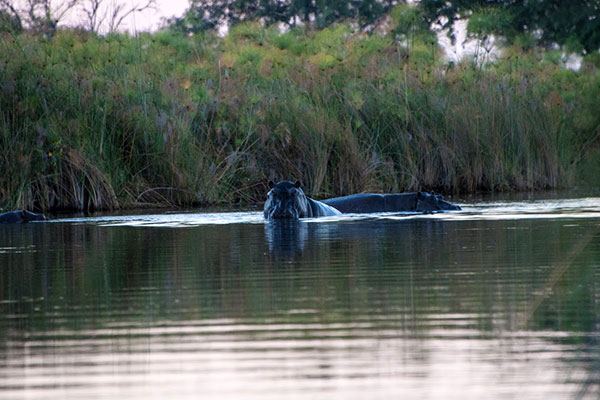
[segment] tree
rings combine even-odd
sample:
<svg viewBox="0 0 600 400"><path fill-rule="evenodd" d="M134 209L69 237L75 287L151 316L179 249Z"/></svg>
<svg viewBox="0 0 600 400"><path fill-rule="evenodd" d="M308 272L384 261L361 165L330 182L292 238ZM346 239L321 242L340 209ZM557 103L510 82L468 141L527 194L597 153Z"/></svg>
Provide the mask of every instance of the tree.
<svg viewBox="0 0 600 400"><path fill-rule="evenodd" d="M140 12L154 7L155 0L140 0L128 4L124 0L120 1L104 0L0 0L0 29L17 28L17 31L23 28L27 28L35 33L42 34L51 38L55 33L59 23L63 21L69 13L81 13L84 17L84 28L94 32L102 31L107 32L114 32L120 27L126 17L134 13Z"/></svg>
<svg viewBox="0 0 600 400"><path fill-rule="evenodd" d="M430 24L436 23L447 29L452 39L454 34L453 27L454 22L460 19L469 19L474 17L478 19L475 24L471 24L470 30L479 30L478 34L492 34L504 37L510 44L523 35L528 35L535 38L540 45L549 47L556 44L584 53L596 52L600 47L600 0L488 0L421 0L418 5L422 9Z"/></svg>
<svg viewBox="0 0 600 400"><path fill-rule="evenodd" d="M9 10L0 9L0 32L6 31L10 32L17 33L21 32L23 28L19 17Z"/></svg>
<svg viewBox="0 0 600 400"><path fill-rule="evenodd" d="M212 30L246 21L259 21L267 25L278 23L291 27L301 24L319 29L339 21L350 19L358 22L361 29L367 30L374 25L376 21L386 15L395 5L406 2L403 0L288 0L191 0L190 7L183 17L168 21L174 29L189 32L195 32L207 30Z"/></svg>
<svg viewBox="0 0 600 400"><path fill-rule="evenodd" d="M10 17L15 25L21 27L26 27L37 33L50 37L55 34L58 22L71 10L77 5L79 0L71 0L63 1L59 3L52 0L25 0L21 1L11 0L0 0L0 12Z"/></svg>
<svg viewBox="0 0 600 400"><path fill-rule="evenodd" d="M122 24L125 19L132 14L144 11L155 7L155 0L145 0L134 2L127 6L125 3L112 2L110 3L106 0L81 0L79 7L81 12L85 17L85 23L84 28L90 31L95 32L103 31L107 33L115 32Z"/></svg>

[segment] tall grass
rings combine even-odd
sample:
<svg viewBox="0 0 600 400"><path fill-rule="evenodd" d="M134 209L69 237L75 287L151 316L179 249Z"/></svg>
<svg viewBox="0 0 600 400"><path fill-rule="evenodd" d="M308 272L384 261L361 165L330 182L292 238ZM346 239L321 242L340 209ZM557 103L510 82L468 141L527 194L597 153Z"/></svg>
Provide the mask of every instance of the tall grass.
<svg viewBox="0 0 600 400"><path fill-rule="evenodd" d="M79 31L60 31L50 42L27 34L2 36L0 46L0 206L4 208L69 209L100 209L163 204L184 206L220 202L250 202L262 199L268 179L301 179L312 196L326 196L368 191L434 190L452 192L554 188L573 184L577 166L600 142L600 78L597 60L590 58L580 72L566 71L557 55L509 48L502 59L483 67L470 59L452 67L442 63L437 45L413 39L405 46L389 37L363 35L342 24L316 33L295 29L285 33L251 24L235 26L224 39L209 35L185 37L167 31L133 37L118 35L102 37Z"/></svg>

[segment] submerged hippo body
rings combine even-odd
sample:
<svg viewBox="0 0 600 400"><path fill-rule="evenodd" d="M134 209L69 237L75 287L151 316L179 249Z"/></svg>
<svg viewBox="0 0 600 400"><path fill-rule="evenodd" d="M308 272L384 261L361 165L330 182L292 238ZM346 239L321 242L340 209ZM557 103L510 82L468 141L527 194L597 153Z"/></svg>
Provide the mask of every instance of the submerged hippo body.
<svg viewBox="0 0 600 400"><path fill-rule="evenodd" d="M422 192L417 192L413 193L391 194L377 194L369 193L352 195L324 200L322 202L338 210L343 213L364 213L387 212L432 212L441 211L460 210L461 208L444 200L443 196Z"/></svg>
<svg viewBox="0 0 600 400"><path fill-rule="evenodd" d="M6 212L0 214L0 224L5 224L26 223L32 221L46 220L46 218L43 214L39 214L35 213L25 210L20 210L18 211Z"/></svg>
<svg viewBox="0 0 600 400"><path fill-rule="evenodd" d="M350 213L404 212L422 212L426 213L455 210L460 210L461 208L444 200L442 196L421 192L397 194L380 194L366 193L334 198L321 201L314 200L306 196L300 187L300 182L293 183L288 181L283 181L276 184L269 182L270 189L264 208L264 215L265 219L284 218L298 218L328 216Z"/></svg>

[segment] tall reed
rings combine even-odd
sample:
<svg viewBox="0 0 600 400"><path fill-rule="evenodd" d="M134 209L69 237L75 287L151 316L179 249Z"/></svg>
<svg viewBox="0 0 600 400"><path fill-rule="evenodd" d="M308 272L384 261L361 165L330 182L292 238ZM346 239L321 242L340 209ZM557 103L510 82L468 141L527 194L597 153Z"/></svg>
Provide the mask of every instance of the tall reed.
<svg viewBox="0 0 600 400"><path fill-rule="evenodd" d="M388 36L366 36L343 24L317 32L294 29L284 33L252 24L235 26L224 39L209 34L186 37L167 31L131 37L124 35L99 36L82 31L61 31L49 41L25 34L15 35L2 34L0 48L0 204L1 208L70 209L103 209L147 205L185 206L222 202L252 202L262 200L268 179L301 179L312 196L339 195L362 191L435 190L449 192L539 189L573 185L577 165L598 147L600 136L600 75L593 59L579 73L565 69L553 55L509 48L501 60L482 66L468 59L454 66L443 64L437 45L413 38L407 46Z"/></svg>

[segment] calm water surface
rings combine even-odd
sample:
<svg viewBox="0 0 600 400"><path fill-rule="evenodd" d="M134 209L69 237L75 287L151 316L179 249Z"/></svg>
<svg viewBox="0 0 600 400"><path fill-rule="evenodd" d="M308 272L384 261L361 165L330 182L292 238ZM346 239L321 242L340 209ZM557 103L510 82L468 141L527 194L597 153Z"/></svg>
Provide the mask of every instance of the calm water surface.
<svg viewBox="0 0 600 400"><path fill-rule="evenodd" d="M118 399L394 399L548 399L599 398L600 390L600 198L467 204L462 212L432 215L354 215L286 223L265 223L260 212L189 213L67 219L21 226L0 226L0 399Z"/></svg>

